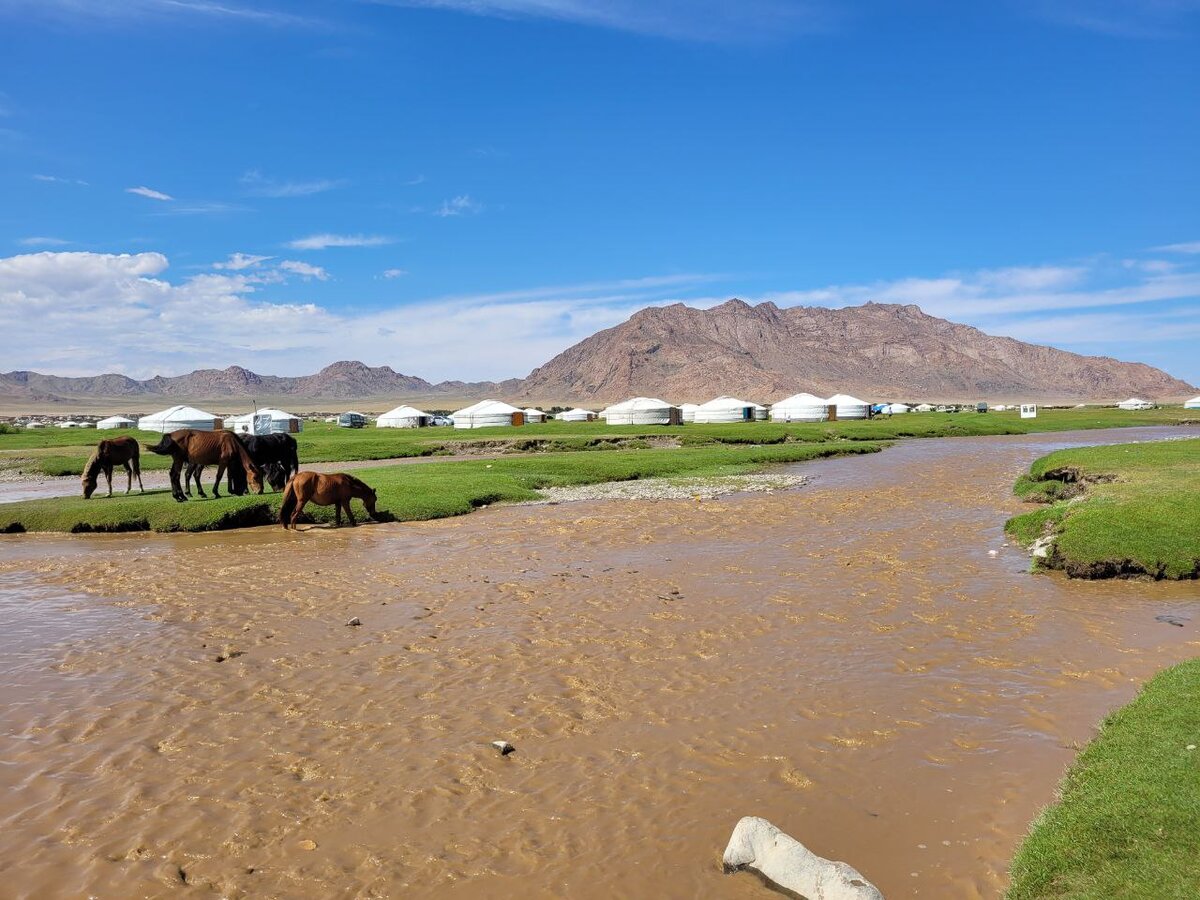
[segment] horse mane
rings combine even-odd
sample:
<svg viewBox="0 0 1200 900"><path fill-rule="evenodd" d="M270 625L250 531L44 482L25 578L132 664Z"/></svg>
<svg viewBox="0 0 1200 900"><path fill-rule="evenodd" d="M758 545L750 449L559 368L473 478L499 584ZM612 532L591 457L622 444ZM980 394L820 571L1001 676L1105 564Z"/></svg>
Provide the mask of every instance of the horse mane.
<svg viewBox="0 0 1200 900"><path fill-rule="evenodd" d="M368 491L373 491L374 489L360 479L352 475L345 474L345 477L354 485Z"/></svg>
<svg viewBox="0 0 1200 900"><path fill-rule="evenodd" d="M83 474L83 478L94 479L102 468L104 463L101 448L98 446L86 463Z"/></svg>

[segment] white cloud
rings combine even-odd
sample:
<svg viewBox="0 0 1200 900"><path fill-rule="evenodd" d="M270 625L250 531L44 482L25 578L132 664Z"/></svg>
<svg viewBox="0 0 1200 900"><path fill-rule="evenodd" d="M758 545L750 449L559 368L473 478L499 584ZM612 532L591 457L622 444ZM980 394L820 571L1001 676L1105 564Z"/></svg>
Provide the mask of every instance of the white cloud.
<svg viewBox="0 0 1200 900"><path fill-rule="evenodd" d="M88 182L83 180L43 174L35 174L30 176L35 180L43 182L52 183L72 184L82 186L87 186Z"/></svg>
<svg viewBox="0 0 1200 900"><path fill-rule="evenodd" d="M392 238L377 235L321 233L287 242L286 246L292 249L307 250L316 250L334 247L368 247L386 245L394 242Z"/></svg>
<svg viewBox="0 0 1200 900"><path fill-rule="evenodd" d="M838 21L834 5L820 0L740 0L736 4L723 0L589 0L373 0L380 5L433 8L501 18L541 18L675 39L726 43L751 40L773 40L792 35L828 31Z"/></svg>
<svg viewBox="0 0 1200 900"><path fill-rule="evenodd" d="M226 261L211 264L214 269L223 270L239 271L257 266L264 262L274 258L270 256L254 255L238 252L234 252Z"/></svg>
<svg viewBox="0 0 1200 900"><path fill-rule="evenodd" d="M1200 4L1197 0L1029 0L1035 12L1047 21L1112 37L1139 39L1174 39L1188 31L1188 26L1195 23Z"/></svg>
<svg viewBox="0 0 1200 900"><path fill-rule="evenodd" d="M320 179L305 181L280 181L262 176L257 170L251 170L243 175L240 180L242 184L246 185L250 194L268 198L288 198L308 196L328 191L343 186L345 182L339 179Z"/></svg>
<svg viewBox="0 0 1200 900"><path fill-rule="evenodd" d="M204 0L0 0L0 15L32 14L71 24L83 24L94 21L109 20L135 25L142 24L149 18L168 20L181 19L200 19L223 20L279 27L311 27L323 24L318 20L260 6L250 6L230 0L222 2L208 2Z"/></svg>
<svg viewBox="0 0 1200 900"><path fill-rule="evenodd" d="M1162 252L1185 254L1200 254L1200 241L1193 241L1166 245L1153 248L1155 251Z"/></svg>
<svg viewBox="0 0 1200 900"><path fill-rule="evenodd" d="M278 264L277 268L282 271L291 273L305 278L306 280L311 278L323 281L328 280L329 276L327 271L323 267L312 265L303 261L287 260L283 260Z"/></svg>
<svg viewBox="0 0 1200 900"><path fill-rule="evenodd" d="M175 199L166 193L143 186L126 188L127 193L133 194L160 201L170 201Z"/></svg>
<svg viewBox="0 0 1200 900"><path fill-rule="evenodd" d="M404 182L404 185L409 186L416 186L425 183L427 179L425 175L422 174L415 177Z"/></svg>
<svg viewBox="0 0 1200 900"><path fill-rule="evenodd" d="M472 199L469 195L465 194L456 196L449 200L444 201L434 215L441 217L449 217L478 214L483 208L482 204Z"/></svg>
<svg viewBox="0 0 1200 900"><path fill-rule="evenodd" d="M382 273L384 278L391 279L399 278L408 274L408 270L401 268L388 268Z"/></svg>
<svg viewBox="0 0 1200 900"><path fill-rule="evenodd" d="M249 208L241 205L215 201L210 202L195 202L183 204L178 204L159 210L152 215L163 216L186 216L209 215L222 215L249 211Z"/></svg>
<svg viewBox="0 0 1200 900"><path fill-rule="evenodd" d="M44 247L57 246L63 246L70 245L71 241L49 236L34 236L21 239L17 242L23 246L29 247L46 246Z"/></svg>

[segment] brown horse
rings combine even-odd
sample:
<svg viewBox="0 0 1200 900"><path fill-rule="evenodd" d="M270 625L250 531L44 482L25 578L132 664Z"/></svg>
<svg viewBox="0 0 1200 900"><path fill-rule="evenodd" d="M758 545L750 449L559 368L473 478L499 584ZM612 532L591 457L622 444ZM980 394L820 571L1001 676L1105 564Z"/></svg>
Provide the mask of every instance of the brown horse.
<svg viewBox="0 0 1200 900"><path fill-rule="evenodd" d="M183 429L163 435L158 445L146 447L152 452L173 457L170 473L173 497L181 503L187 499L180 483L180 474L186 466L202 468L207 465L216 464L217 472L213 487L213 498L219 498L219 486L227 468L234 474L235 493L245 493L247 481L251 490L258 494L263 494L262 471L255 465L242 445L231 432L221 431L214 432ZM196 482L200 497L205 496L197 473Z"/></svg>
<svg viewBox="0 0 1200 900"><path fill-rule="evenodd" d="M98 485L98 475L102 471L108 484L108 496L112 497L112 473L115 465L122 465L127 473L127 494L131 492L133 476L138 478L140 491L145 492L140 475L140 450L137 441L131 437L123 436L110 439L101 440L92 456L88 461L81 476L84 499L90 499Z"/></svg>
<svg viewBox="0 0 1200 900"><path fill-rule="evenodd" d="M352 527L357 524L351 510L350 501L354 498L360 499L372 520L376 517L376 491L360 480L350 475L340 473L327 475L309 471L298 472L288 483L284 491L280 514L280 522L286 530L289 526L295 528L306 504L310 502L323 506L336 505L336 523L340 528L343 508Z"/></svg>

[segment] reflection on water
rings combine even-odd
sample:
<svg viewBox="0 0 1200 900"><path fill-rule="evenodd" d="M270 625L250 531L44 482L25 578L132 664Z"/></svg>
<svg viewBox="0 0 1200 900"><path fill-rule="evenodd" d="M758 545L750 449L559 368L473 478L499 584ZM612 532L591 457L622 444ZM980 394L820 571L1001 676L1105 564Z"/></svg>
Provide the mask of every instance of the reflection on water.
<svg viewBox="0 0 1200 900"><path fill-rule="evenodd" d="M764 815L824 856L849 860L890 896L997 896L1012 848L1097 720L1159 667L1200 652L1195 632L1153 619L1197 600L1196 584L1088 583L1028 574L1024 553L1003 543L1012 480L1035 456L1069 443L1133 440L1156 432L912 441L871 457L806 464L815 482L799 491L710 502L602 503L499 509L442 522L286 533L276 528L214 535L5 539L0 545L0 580L25 584L0 602L0 616L29 625L0 639L8 670L0 684L0 878L11 896L159 896L195 884L224 896L763 897L753 877L720 875L719 854L740 815ZM488 742L507 738L518 752L502 758Z"/></svg>

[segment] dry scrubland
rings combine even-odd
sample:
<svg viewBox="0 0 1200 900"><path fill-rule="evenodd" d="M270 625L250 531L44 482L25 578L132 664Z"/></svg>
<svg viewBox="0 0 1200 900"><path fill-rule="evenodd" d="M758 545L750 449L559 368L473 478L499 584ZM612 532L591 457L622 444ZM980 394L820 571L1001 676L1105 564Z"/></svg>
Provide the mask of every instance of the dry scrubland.
<svg viewBox="0 0 1200 900"><path fill-rule="evenodd" d="M756 471L767 465L879 449L878 442L903 438L1009 434L1200 421L1196 413L1167 409L1132 412L1100 408L1042 411L1037 419L1021 420L1016 412L910 414L867 421L780 424L767 422L667 427L552 422L518 428L456 429L343 429L324 423L308 423L298 438L301 463L503 453L497 461L472 460L359 470L357 474L380 491L380 508L396 519L426 519L461 514L494 502L534 499L539 488L660 477L710 477ZM0 505L0 531L203 531L262 524L273 519L278 497L273 495L175 503L166 492L97 499L59 498ZM144 442L152 436L141 432L46 429L0 435L0 474L8 478L78 475L96 440L126 432ZM168 468L167 458L143 452L142 465L147 470ZM317 509L313 518L321 522L325 515Z"/></svg>

